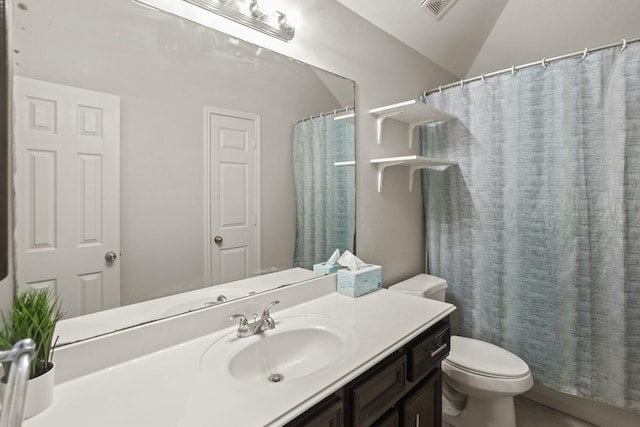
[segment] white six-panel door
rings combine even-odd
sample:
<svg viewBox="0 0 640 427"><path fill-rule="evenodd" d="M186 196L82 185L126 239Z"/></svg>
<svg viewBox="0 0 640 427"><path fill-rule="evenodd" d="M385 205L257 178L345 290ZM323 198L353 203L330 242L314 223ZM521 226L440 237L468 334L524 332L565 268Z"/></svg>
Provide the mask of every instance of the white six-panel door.
<svg viewBox="0 0 640 427"><path fill-rule="evenodd" d="M15 76L14 82L15 114L15 133L16 253L16 279L19 290L31 288L49 288L60 296L67 318L118 306L120 302L120 277L119 259L110 262L104 257L108 253L119 255L119 97L112 95Z"/></svg>
<svg viewBox="0 0 640 427"><path fill-rule="evenodd" d="M208 265L212 285L238 280L259 274L260 262L258 214L259 216L257 170L259 123L259 117L251 114L205 107L206 132L205 149L208 161L208 206L209 232L208 251L210 258Z"/></svg>

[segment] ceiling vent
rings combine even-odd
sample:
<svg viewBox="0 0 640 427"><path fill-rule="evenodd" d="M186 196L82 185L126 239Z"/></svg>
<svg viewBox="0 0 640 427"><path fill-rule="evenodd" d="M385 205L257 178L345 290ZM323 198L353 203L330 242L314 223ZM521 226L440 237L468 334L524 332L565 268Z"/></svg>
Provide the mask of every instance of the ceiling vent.
<svg viewBox="0 0 640 427"><path fill-rule="evenodd" d="M420 4L420 8L427 13L432 16L439 20L451 7L455 2L457 0L425 0Z"/></svg>

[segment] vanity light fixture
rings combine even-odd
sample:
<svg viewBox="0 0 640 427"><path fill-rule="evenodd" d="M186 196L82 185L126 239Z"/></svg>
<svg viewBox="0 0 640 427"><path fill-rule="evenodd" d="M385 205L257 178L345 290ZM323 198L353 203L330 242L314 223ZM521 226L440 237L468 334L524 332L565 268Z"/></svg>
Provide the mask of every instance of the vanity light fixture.
<svg viewBox="0 0 640 427"><path fill-rule="evenodd" d="M287 15L280 11L270 11L260 7L258 0L243 1L235 0L182 0L225 18L286 42L292 40L295 34L295 28L287 22Z"/></svg>

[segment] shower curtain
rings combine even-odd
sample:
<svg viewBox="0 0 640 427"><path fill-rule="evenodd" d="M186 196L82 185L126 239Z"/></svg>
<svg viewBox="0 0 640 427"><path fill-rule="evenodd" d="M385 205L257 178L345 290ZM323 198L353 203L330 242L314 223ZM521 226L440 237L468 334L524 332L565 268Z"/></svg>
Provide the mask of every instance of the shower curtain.
<svg viewBox="0 0 640 427"><path fill-rule="evenodd" d="M583 58L578 57L525 69L430 95L424 101L459 117L448 123L422 126L422 155L459 161L459 165L444 172L423 172L423 183L430 273L444 278L449 282L448 299L458 307L453 324L454 332L495 343L517 354L529 364L536 381L560 391L640 411L640 43L634 43L621 52L620 47L594 52Z"/></svg>
<svg viewBox="0 0 640 427"><path fill-rule="evenodd" d="M296 202L296 237L293 267L312 268L315 263L326 261L335 249L354 251L355 233L355 165L335 166L336 162L353 160L355 155L355 127L353 123L334 120L334 113L296 123L294 128L293 145L293 156Z"/></svg>

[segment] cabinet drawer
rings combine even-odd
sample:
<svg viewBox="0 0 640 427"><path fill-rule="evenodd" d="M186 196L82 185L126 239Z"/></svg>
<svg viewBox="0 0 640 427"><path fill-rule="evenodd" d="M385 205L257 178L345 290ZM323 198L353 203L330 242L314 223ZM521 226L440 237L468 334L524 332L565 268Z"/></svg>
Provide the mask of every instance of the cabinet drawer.
<svg viewBox="0 0 640 427"><path fill-rule="evenodd" d="M449 354L450 344L450 331L448 322L441 325L436 325L436 329L434 333L429 332L426 337L412 342L408 349L409 367L408 377L409 381L415 381L438 365Z"/></svg>
<svg viewBox="0 0 640 427"><path fill-rule="evenodd" d="M351 399L352 409L352 425L357 426L368 425L387 411L399 395L404 392L407 385L407 360L405 354L399 354L374 373L352 388L349 394Z"/></svg>

